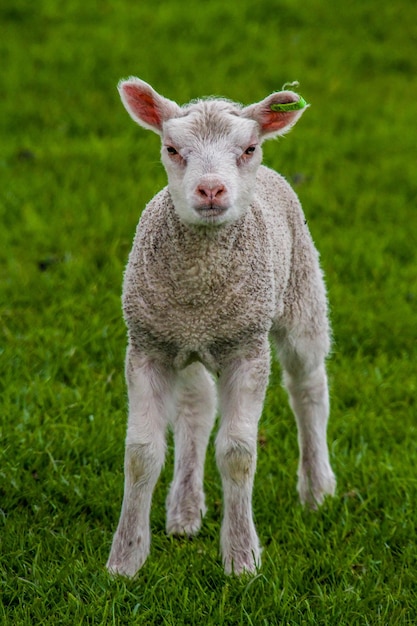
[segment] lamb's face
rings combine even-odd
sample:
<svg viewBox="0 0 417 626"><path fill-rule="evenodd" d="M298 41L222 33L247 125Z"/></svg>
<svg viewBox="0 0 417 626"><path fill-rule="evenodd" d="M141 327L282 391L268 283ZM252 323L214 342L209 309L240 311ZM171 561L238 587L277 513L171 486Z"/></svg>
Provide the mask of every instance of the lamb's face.
<svg viewBox="0 0 417 626"><path fill-rule="evenodd" d="M169 188L176 211L183 223L199 225L219 225L235 221L245 213L253 198L257 170L262 160L261 143L264 139L275 137L288 131L296 122L306 108L306 103L299 95L291 91L275 92L261 101L243 108L239 105L222 99L213 99L198 101L182 107L157 93L151 86L138 78L133 77L119 83L119 91L124 106L136 123L159 134L162 139L162 159L168 175Z"/></svg>
<svg viewBox="0 0 417 626"><path fill-rule="evenodd" d="M220 100L206 100L190 105L183 110L183 115L164 122L162 136L162 161L167 171L169 188L177 214L184 223L198 225L219 225L232 222L242 216L251 202L254 193L256 173L262 159L258 126L255 121L240 116L240 110L229 102Z"/></svg>

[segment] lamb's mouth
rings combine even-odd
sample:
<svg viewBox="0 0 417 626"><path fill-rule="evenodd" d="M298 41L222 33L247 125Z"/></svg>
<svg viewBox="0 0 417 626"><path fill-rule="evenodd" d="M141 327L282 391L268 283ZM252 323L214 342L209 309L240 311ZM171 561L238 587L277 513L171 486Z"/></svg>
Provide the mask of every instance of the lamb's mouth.
<svg viewBox="0 0 417 626"><path fill-rule="evenodd" d="M195 209L200 216L204 218L214 218L218 217L222 215L227 211L227 207L217 205L213 205L201 205L196 207Z"/></svg>

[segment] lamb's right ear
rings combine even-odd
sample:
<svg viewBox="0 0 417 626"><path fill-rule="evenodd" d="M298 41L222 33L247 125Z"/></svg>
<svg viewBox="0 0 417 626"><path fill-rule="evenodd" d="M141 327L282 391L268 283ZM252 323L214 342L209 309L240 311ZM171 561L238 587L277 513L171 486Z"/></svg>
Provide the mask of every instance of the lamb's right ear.
<svg viewBox="0 0 417 626"><path fill-rule="evenodd" d="M176 103L161 96L147 83L135 77L130 78L119 82L118 87L121 99L127 111L134 121L147 129L152 130L158 134L162 134L163 122L181 114L181 109Z"/></svg>

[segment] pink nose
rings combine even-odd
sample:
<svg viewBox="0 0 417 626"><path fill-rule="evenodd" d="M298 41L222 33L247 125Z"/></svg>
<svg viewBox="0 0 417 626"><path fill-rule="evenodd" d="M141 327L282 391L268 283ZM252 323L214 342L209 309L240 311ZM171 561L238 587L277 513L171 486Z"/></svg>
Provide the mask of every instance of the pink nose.
<svg viewBox="0 0 417 626"><path fill-rule="evenodd" d="M225 189L224 185L219 184L215 185L202 184L198 186L197 191L200 197L206 201L212 202L220 197L224 193Z"/></svg>

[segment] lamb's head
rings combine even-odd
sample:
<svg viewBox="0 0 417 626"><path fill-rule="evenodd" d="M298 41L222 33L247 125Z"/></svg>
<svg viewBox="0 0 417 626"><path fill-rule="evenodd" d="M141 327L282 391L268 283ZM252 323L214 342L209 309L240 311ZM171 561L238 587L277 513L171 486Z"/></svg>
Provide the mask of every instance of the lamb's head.
<svg viewBox="0 0 417 626"><path fill-rule="evenodd" d="M259 103L244 107L223 99L213 98L195 101L181 107L160 95L148 84L135 77L119 83L119 91L124 105L133 120L142 126L159 134L162 140L162 161L167 172L169 189L177 214L184 223L198 225L219 225L235 221L245 212L253 197L257 170L262 160L261 145L264 139L283 134L291 128L303 113L305 106L296 107L301 100L299 95L291 91L283 91L272 94Z"/></svg>

